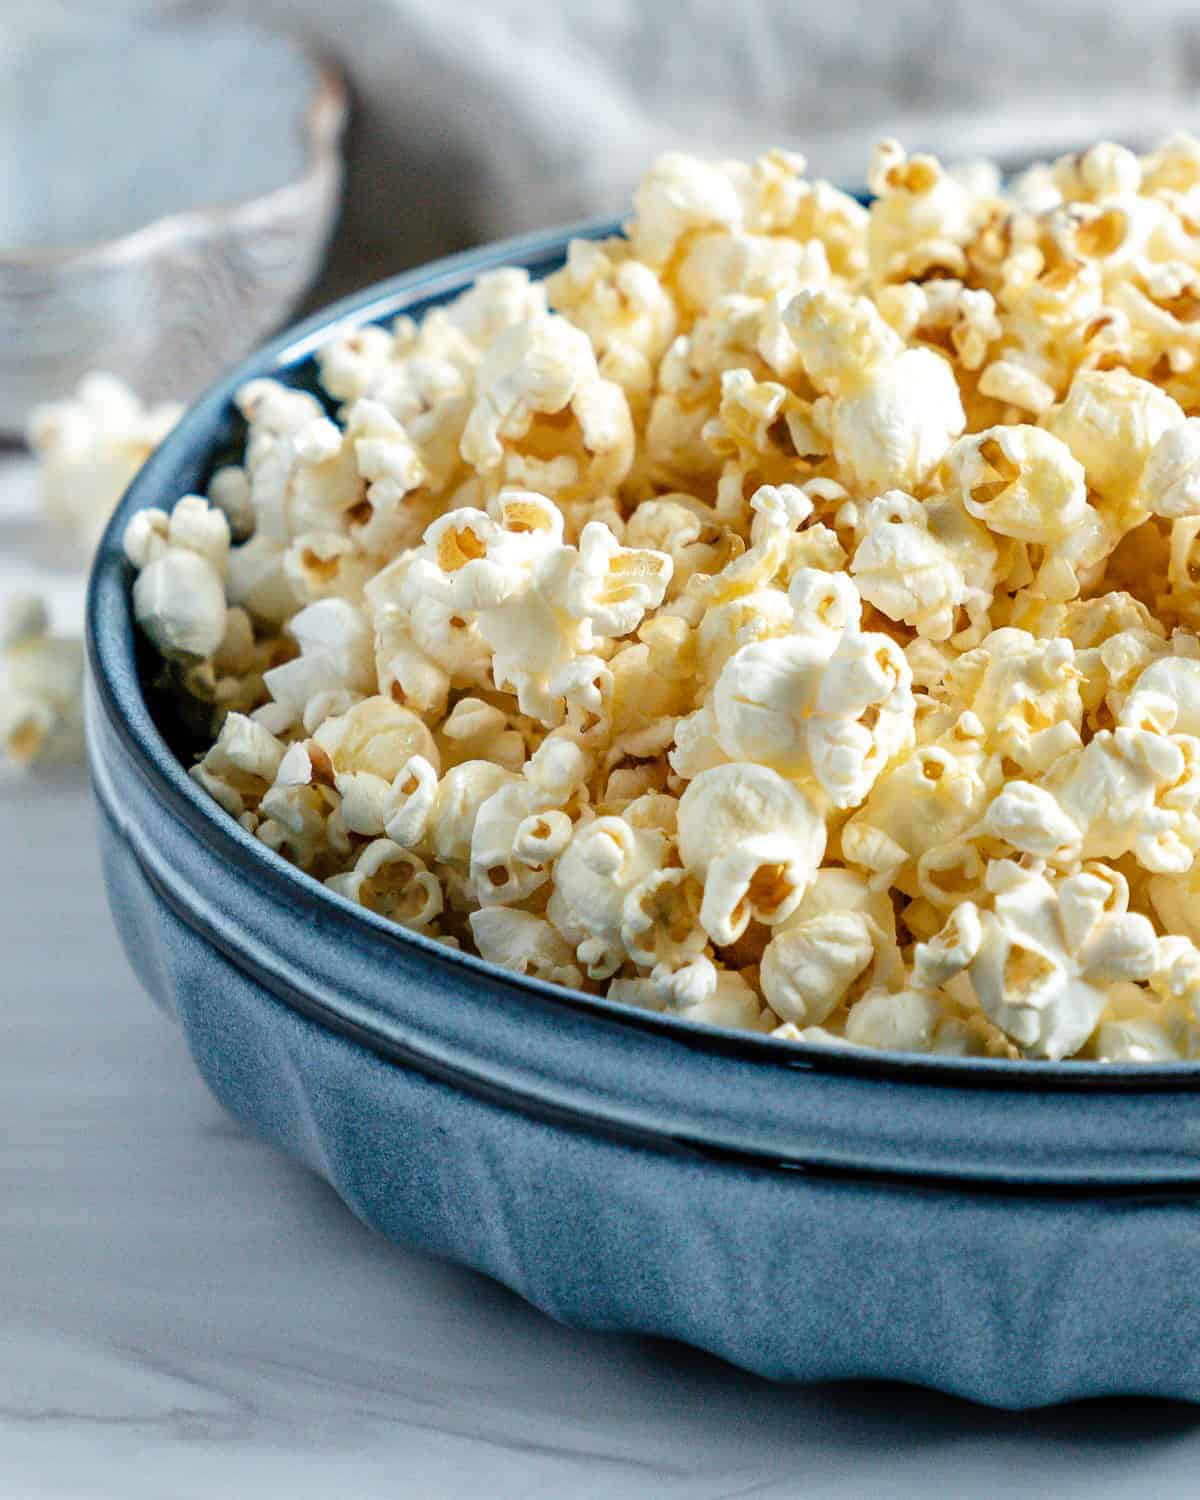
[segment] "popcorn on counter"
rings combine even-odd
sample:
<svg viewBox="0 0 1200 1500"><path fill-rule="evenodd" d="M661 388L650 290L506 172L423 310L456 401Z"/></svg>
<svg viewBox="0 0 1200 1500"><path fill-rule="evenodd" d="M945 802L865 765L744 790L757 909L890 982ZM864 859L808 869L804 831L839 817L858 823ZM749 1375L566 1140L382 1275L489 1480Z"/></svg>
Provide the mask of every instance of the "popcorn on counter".
<svg viewBox="0 0 1200 1500"><path fill-rule="evenodd" d="M312 396L258 379L240 392L246 452L200 495L134 517L126 534L135 612L189 718L210 725L210 747L190 773L244 829L344 897L394 922L518 972L664 1013L810 1043L973 1056L1149 1062L1200 1055L1200 172L1200 142L1179 135L1142 158L1111 144L1032 169L1006 189L992 171L955 172L885 141L872 162L870 207L806 175L802 158L776 151L751 164L662 156L644 177L624 238L572 244L564 268L539 285L514 268L487 274L447 308L344 336L317 359L336 419ZM69 465L120 466L170 422L101 383L38 426L62 507L89 508ZM4 722L10 750L64 732L72 710L44 621L34 609L12 614L3 642L23 696Z"/></svg>
<svg viewBox="0 0 1200 1500"><path fill-rule="evenodd" d="M81 758L83 746L83 709L82 694L83 648L80 640L52 634L47 609L39 597L25 594L7 597L0 612L0 766L9 764L19 768L70 763Z"/></svg>
<svg viewBox="0 0 1200 1500"><path fill-rule="evenodd" d="M71 538L83 554L89 557L125 488L181 415L182 405L170 401L147 407L120 377L98 370L84 377L72 398L36 407L30 417L27 434L29 445L39 460L41 499L47 521Z"/></svg>

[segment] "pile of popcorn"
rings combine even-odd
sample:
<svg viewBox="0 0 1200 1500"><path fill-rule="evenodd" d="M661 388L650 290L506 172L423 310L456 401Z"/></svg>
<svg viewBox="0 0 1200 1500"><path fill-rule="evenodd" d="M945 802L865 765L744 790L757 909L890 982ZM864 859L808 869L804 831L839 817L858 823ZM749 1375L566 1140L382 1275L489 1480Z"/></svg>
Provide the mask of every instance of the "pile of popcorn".
<svg viewBox="0 0 1200 1500"><path fill-rule="evenodd" d="M1143 158L1107 143L1031 171L1005 188L987 167L952 171L885 141L870 167L870 207L805 174L802 158L776 151L749 165L664 155L643 178L625 238L572 243L565 267L539 286L518 269L492 272L447 307L341 336L317 360L326 401L263 379L241 389L245 455L172 510L137 514L126 534L137 620L163 656L165 682L211 746L191 774L249 832L351 902L499 965L639 1007L798 1041L974 1056L1154 1061L1200 1055L1200 423L1200 233L1200 141L1180 135Z"/></svg>

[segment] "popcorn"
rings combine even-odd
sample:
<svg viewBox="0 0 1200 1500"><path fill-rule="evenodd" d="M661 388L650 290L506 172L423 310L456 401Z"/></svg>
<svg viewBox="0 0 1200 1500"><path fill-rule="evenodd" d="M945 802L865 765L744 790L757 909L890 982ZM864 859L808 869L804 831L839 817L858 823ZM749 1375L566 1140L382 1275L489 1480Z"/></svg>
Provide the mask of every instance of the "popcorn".
<svg viewBox="0 0 1200 1500"><path fill-rule="evenodd" d="M1116 504L1132 497L1153 450L1166 432L1184 423L1186 417L1176 402L1149 381L1138 379L1123 370L1081 372L1072 383L1065 401L1044 417L1047 428L1065 443L1086 471L1088 483L1107 500Z"/></svg>
<svg viewBox="0 0 1200 1500"><path fill-rule="evenodd" d="M216 742L189 774L234 817L255 811L266 791L274 784L285 754L284 745L267 728L249 717L238 713L229 713L225 718Z"/></svg>
<svg viewBox="0 0 1200 1500"><path fill-rule="evenodd" d="M283 854L302 869L318 874L329 861L344 862L352 852L352 845L340 818L339 800L335 791L320 779L318 767L306 756L292 759L285 755L273 786L263 794L258 809L260 820L254 830L255 836L268 847Z"/></svg>
<svg viewBox="0 0 1200 1500"><path fill-rule="evenodd" d="M1057 760L1041 784L1056 800L1059 808L1081 832L1080 851L1084 859L1114 859L1131 852L1142 867L1156 873L1181 873L1190 868L1200 843L1200 821L1195 812L1200 793L1195 771L1200 741L1122 726L1114 731L1100 730L1085 747Z"/></svg>
<svg viewBox="0 0 1200 1500"><path fill-rule="evenodd" d="M769 365L759 346L764 333L764 308L760 300L731 295L694 323L690 332L676 337L659 363L656 388L647 417L640 460L630 479L658 486L666 477L674 488L692 478L709 477L717 472L718 462L701 435L707 423L718 414L723 372L747 368L754 379L765 379L770 373L786 373ZM795 355L789 337L783 358L790 364Z"/></svg>
<svg viewBox="0 0 1200 1500"><path fill-rule="evenodd" d="M668 964L675 970L684 965L695 967L692 963L705 949L708 938L698 922L703 889L693 876L678 868L654 870L637 884L626 897L622 920L621 937L626 950L637 963L658 973L659 966Z"/></svg>
<svg viewBox="0 0 1200 1500"><path fill-rule="evenodd" d="M1024 424L991 428L958 440L944 457L948 487L969 514L982 522L995 534L1045 546L1060 542L1084 522L1087 512L1086 476L1082 465L1063 441L1038 428Z"/></svg>
<svg viewBox="0 0 1200 1500"><path fill-rule="evenodd" d="M797 241L781 237L734 232L706 232L692 237L676 272L678 288L687 306L708 307L726 295L737 294L765 298L801 287L825 286L831 282L831 270L823 244L818 240Z"/></svg>
<svg viewBox="0 0 1200 1500"><path fill-rule="evenodd" d="M607 764L615 764L623 758L649 759L660 755L671 748L681 716L692 700L691 682L659 676L653 669L649 645L637 644L621 648L611 659L605 680L608 685L606 701L591 727L583 720L581 730L594 742L600 737L612 736L604 757Z"/></svg>
<svg viewBox="0 0 1200 1500"><path fill-rule="evenodd" d="M558 500L595 499L621 483L633 459L633 429L623 389L600 376L592 346L584 333L559 316L549 315L512 326L500 335L485 355L476 376L476 396L460 441L463 458L494 488L511 485L537 489Z"/></svg>
<svg viewBox="0 0 1200 1500"><path fill-rule="evenodd" d="M1200 994L1200 953L1186 936L1174 935L1159 938L1156 966L1145 987L1125 981L1110 988L1105 1017L1092 1038L1089 1049L1100 1062L1167 1062L1194 1058L1200 1050L1200 1029L1197 1025L1197 999Z"/></svg>
<svg viewBox="0 0 1200 1500"><path fill-rule="evenodd" d="M450 305L431 310L418 326L408 317L397 318L389 329L370 327L356 329L317 352L323 387L337 399L351 403L365 396L382 404L402 423L427 454L442 447L446 429L461 428L466 412L462 398L469 394L474 373L484 353L502 332L546 312L546 291L519 268L502 268L482 274L474 285Z"/></svg>
<svg viewBox="0 0 1200 1500"><path fill-rule="evenodd" d="M674 1005L675 1013L690 1021L734 1029L761 1031L772 1025L769 1011L764 1011L752 986L738 972L723 970L716 973L713 988L690 996L685 992Z"/></svg>
<svg viewBox="0 0 1200 1500"><path fill-rule="evenodd" d="M718 165L711 165L674 151L660 156L645 174L634 197L635 217L630 229L631 242L637 254L651 266L661 266L667 262L684 236L700 228L733 228L741 223L744 209L729 172Z"/></svg>
<svg viewBox="0 0 1200 1500"><path fill-rule="evenodd" d="M576 987L582 983L582 974L574 962L572 949L547 920L532 913L496 906L470 912L469 921L472 935L481 957L506 969L553 983Z"/></svg>
<svg viewBox="0 0 1200 1500"><path fill-rule="evenodd" d="M550 726L562 721L570 703L595 713L601 703L605 664L591 654L599 633L625 634L637 627L646 609L661 603L670 576L671 560L661 553L620 547L604 522L588 523L578 549L563 545L562 513L542 495L506 490L497 500L501 525L484 513L464 508L449 514L428 529L423 547L413 563L433 587L416 598L402 591L393 595L393 608L408 608L414 636L429 596L448 609L463 630L473 621L480 641L491 654L491 678L496 688L515 690L520 711ZM418 643L437 652L437 642L418 635ZM443 655L439 666L453 670L456 664Z"/></svg>
<svg viewBox="0 0 1200 1500"><path fill-rule="evenodd" d="M902 621L930 640L946 640L955 632L957 611L963 609L970 620L982 620L991 602L997 550L984 529L974 524L953 504L938 500L921 502L895 489L869 502L863 516L863 533L849 566L862 598L893 620Z"/></svg>
<svg viewBox="0 0 1200 1500"><path fill-rule="evenodd" d="M388 365L395 349L395 340L388 330L376 325L367 325L328 343L317 352L317 360L323 386L337 399L354 400L375 388Z"/></svg>
<svg viewBox="0 0 1200 1500"><path fill-rule="evenodd" d="M356 599L372 572L370 563L358 550L350 538L336 532L310 532L295 538L282 557L283 573L296 599L306 604L327 598Z"/></svg>
<svg viewBox="0 0 1200 1500"><path fill-rule="evenodd" d="M567 580L565 601L567 613L576 619L587 620L598 635L623 636L635 630L648 610L657 608L662 602L673 571L670 557L659 551L621 547L609 529L601 521L587 524L580 536L577 561Z"/></svg>
<svg viewBox="0 0 1200 1500"><path fill-rule="evenodd" d="M862 806L848 819L840 835L844 858L882 880L911 888L912 867L930 851L950 846L978 822L1002 779L999 758L986 749L983 724L973 715L963 715L946 733L887 770L876 783Z"/></svg>
<svg viewBox="0 0 1200 1500"><path fill-rule="evenodd" d="M852 489L875 495L892 488L913 491L925 481L966 423L956 380L948 363L927 347L906 349L867 299L820 292L800 292L785 314L810 380L833 398L831 425L834 454Z"/></svg>
<svg viewBox="0 0 1200 1500"><path fill-rule="evenodd" d="M354 903L504 968L672 1017L813 1045L976 1057L1167 1063L1200 1055L1200 424L1200 271L1195 250L1200 146L1182 137L1143 157L1107 144L1033 170L1009 187L987 166L955 171L885 141L874 155L869 209L806 174L802 158L776 151L748 164L663 155L644 178L624 237L576 243L544 286L519 269L498 270L426 316L343 333L316 357L324 398L259 379L238 392L246 449L197 495L132 518L125 539L136 614L165 661L160 677L208 747L190 773L245 829ZM29 662L9 740L34 753L71 719L77 659L47 651L44 619L33 606L13 613L6 654Z"/></svg>
<svg viewBox="0 0 1200 1500"><path fill-rule="evenodd" d="M1081 856L1083 839L1080 827L1050 791L1044 787L1020 781L1011 781L988 807L983 824L987 834L1010 845L1014 850L1058 864L1071 864Z"/></svg>
<svg viewBox="0 0 1200 1500"><path fill-rule="evenodd" d="M1131 1019L1123 1021L1108 1021L1100 1024L1095 1036L1094 1053L1097 1060L1103 1062L1136 1063L1150 1063L1179 1060L1189 1055L1176 1045L1167 1028L1151 1019Z"/></svg>
<svg viewBox="0 0 1200 1500"><path fill-rule="evenodd" d="M764 952L761 965L761 983L765 998L778 1016L799 1026L823 1023L841 1004L852 984L878 960L881 968L895 945L895 926L890 900L871 892L865 880L850 870L828 868L820 870L794 913L776 929Z"/></svg>
<svg viewBox="0 0 1200 1500"><path fill-rule="evenodd" d="M1018 359L1001 357L993 360L982 370L977 388L980 395L1033 414L1039 415L1049 410L1055 402L1055 387L1035 370Z"/></svg>
<svg viewBox="0 0 1200 1500"><path fill-rule="evenodd" d="M422 844L426 839L438 796L438 775L435 766L420 753L410 756L393 779L384 811L383 828L389 838L402 847L412 849Z"/></svg>
<svg viewBox="0 0 1200 1500"><path fill-rule="evenodd" d="M341 800L338 811L342 824L349 833L370 837L384 834L389 815L390 786L386 779L372 772L339 772L333 781Z"/></svg>
<svg viewBox="0 0 1200 1500"><path fill-rule="evenodd" d="M289 623L289 630L299 646L300 655L264 673L264 683L272 698L299 714L316 696L341 691L364 695L373 685L370 626L362 610L342 599L333 597L319 600L300 611Z"/></svg>
<svg viewBox="0 0 1200 1500"><path fill-rule="evenodd" d="M950 670L945 687L954 700L968 706L983 729L984 738L989 747L1022 768L1035 766L1047 757L1047 747L1041 736L1050 734L1052 755L1078 744L1084 713L1080 674L1072 641L1062 636L1041 640L1013 626L991 632L977 647L959 657Z"/></svg>
<svg viewBox="0 0 1200 1500"><path fill-rule="evenodd" d="M366 846L359 855L351 871L328 878L325 883L338 894L358 903L400 925L416 931L426 930L441 912L443 899L440 885L418 857L386 839L378 839Z"/></svg>
<svg viewBox="0 0 1200 1500"><path fill-rule="evenodd" d="M264 531L253 535L230 553L227 593L229 602L247 611L257 624L265 629L280 629L296 609L298 601L287 571L289 544Z"/></svg>
<svg viewBox="0 0 1200 1500"><path fill-rule="evenodd" d="M819 866L826 842L824 822L813 800L773 770L750 763L737 763L701 772L689 784L679 804L678 848L685 868L705 885L700 921L714 944L730 944L742 935L752 917L772 927L794 912Z"/></svg>
<svg viewBox="0 0 1200 1500"><path fill-rule="evenodd" d="M868 174L868 184L876 196L869 209L868 247L873 284L918 281L932 274L963 275L968 265L964 248L980 219L988 212L988 201L971 193L932 156L908 156L895 140L886 140L877 145Z"/></svg>
<svg viewBox="0 0 1200 1500"><path fill-rule="evenodd" d="M604 816L580 824L556 866L554 888L547 907L547 917L575 951L578 961L593 980L611 977L628 954L622 938L626 896L649 874L662 867L666 853L666 839L655 830L636 829L623 819Z"/></svg>
<svg viewBox="0 0 1200 1500"><path fill-rule="evenodd" d="M35 407L29 418L26 440L39 461L39 484L44 511L51 524L66 531L88 553L95 547L118 501L141 466L177 422L183 408L170 401L147 407L119 377L101 371L85 375L71 398Z"/></svg>
<svg viewBox="0 0 1200 1500"><path fill-rule="evenodd" d="M874 958L874 946L866 919L856 912L829 912L797 927L789 926L768 944L762 960L762 990L776 1014L794 1022L818 1023L838 1008L851 985Z"/></svg>
<svg viewBox="0 0 1200 1500"><path fill-rule="evenodd" d="M228 620L225 580L228 568L230 532L224 515L199 496L188 496L180 500L169 517L158 509L140 512L131 519L124 537L125 553L138 572L133 589L134 614L138 624L166 659L182 661L202 661L215 655L225 638Z"/></svg>
<svg viewBox="0 0 1200 1500"><path fill-rule="evenodd" d="M354 403L346 413L345 441L353 447L354 466L360 479L366 482L365 493L341 514L349 534L359 551L386 558L416 543L438 510L430 492L431 475L419 447L400 422L382 404L364 398Z"/></svg>
<svg viewBox="0 0 1200 1500"><path fill-rule="evenodd" d="M400 559L377 574L364 588L364 598L373 628L375 672L380 691L426 715L439 716L446 711L452 681L461 686L483 687L488 681L486 646L475 623L457 608L451 583L432 561L418 553L403 553Z"/></svg>
<svg viewBox="0 0 1200 1500"><path fill-rule="evenodd" d="M1192 1021L1200 1018L1200 952L1188 937L1181 935L1170 935L1159 938L1156 967L1149 980L1150 990L1161 1000L1172 1006L1184 1008Z"/></svg>
<svg viewBox="0 0 1200 1500"><path fill-rule="evenodd" d="M714 688L715 738L729 759L755 761L795 778L812 778L835 807L861 803L884 765L911 740L913 713L910 670L902 652L888 636L857 630L859 603L856 591L838 577L801 570L793 579L789 595L795 610L796 632L745 645L728 660Z"/></svg>
<svg viewBox="0 0 1200 1500"><path fill-rule="evenodd" d="M673 300L651 267L633 257L628 246L620 240L604 241L572 240L564 268L548 278L544 286L553 308L586 333L597 356L599 374L621 386L634 412L643 412L653 388L654 368L677 333L678 317Z"/></svg>
<svg viewBox="0 0 1200 1500"><path fill-rule="evenodd" d="M1183 422L1167 427L1150 451L1139 480L1142 501L1153 514L1174 520L1200 516L1200 420L1189 418Z"/></svg>
<svg viewBox="0 0 1200 1500"><path fill-rule="evenodd" d="M929 1052L935 1050L936 1029L946 1012L935 996L922 991L906 990L895 993L874 992L857 1001L846 1014L844 1039L854 1045L901 1052Z"/></svg>
<svg viewBox="0 0 1200 1500"><path fill-rule="evenodd" d="M204 659L215 653L225 635L227 616L225 590L220 575L203 555L185 548L169 546L140 572L134 584L133 607L138 625L164 657L175 659Z"/></svg>
<svg viewBox="0 0 1200 1500"><path fill-rule="evenodd" d="M530 815L532 799L529 783L514 781L498 789L479 808L472 830L470 857L470 877L476 902L481 906L520 903L547 882L553 860L562 852L570 836L570 819L565 830Z"/></svg>
<svg viewBox="0 0 1200 1500"><path fill-rule="evenodd" d="M9 765L23 771L37 765L63 764L81 758L83 742L82 703L83 681L83 649L80 641L52 634L44 601L33 595L16 595L5 600L0 615L0 766Z"/></svg>
<svg viewBox="0 0 1200 1500"><path fill-rule="evenodd" d="M744 466L753 466L756 474L775 469L784 480L795 470L797 461L808 462L830 451L826 426L814 403L804 402L776 381L756 381L746 369L731 369L721 373L719 414L701 428L701 437L715 454L736 462L723 478L721 489L726 487L728 474Z"/></svg>
<svg viewBox="0 0 1200 1500"><path fill-rule="evenodd" d="M439 862L464 868L469 864L476 819L481 808L496 791L516 779L512 773L485 761L467 761L449 769L438 784L436 797L428 818L428 845Z"/></svg>
<svg viewBox="0 0 1200 1500"><path fill-rule="evenodd" d="M1121 722L1134 728L1148 727L1152 724L1164 731L1170 730L1193 737L1200 736L1200 659L1180 656L1165 656L1152 661L1138 674L1130 692L1120 709Z"/></svg>
<svg viewBox="0 0 1200 1500"><path fill-rule="evenodd" d="M336 775L345 772L367 772L389 783L405 769L416 755L437 770L438 752L431 733L421 719L411 711L382 696L376 695L362 700L343 713L326 717L313 734L313 742L323 751Z"/></svg>
<svg viewBox="0 0 1200 1500"><path fill-rule="evenodd" d="M364 501L365 484L357 469L353 444L313 397L283 388L266 379L251 382L238 394L238 403L249 425L245 465L250 501L256 517L255 538L281 548L295 536L308 531L344 531L351 523L355 511Z"/></svg>
<svg viewBox="0 0 1200 1500"><path fill-rule="evenodd" d="M954 961L961 962L985 1012L1007 1035L1031 1055L1056 1060L1077 1050L1093 1032L1106 1004L1106 983L1150 978L1157 960L1157 938L1147 917L1127 911L1128 889L1123 877L1109 867L1089 865L1055 885L1047 877L1001 859L989 867L987 883L992 907L979 913L973 941L957 946Z"/></svg>
<svg viewBox="0 0 1200 1500"><path fill-rule="evenodd" d="M879 287L875 301L887 323L907 342L917 339L940 345L947 343L956 363L965 371L978 371L985 364L992 344L1004 334L994 298L989 291L969 288L956 279L939 279L923 283L908 281ZM1003 361L995 360L988 368L994 372ZM1051 390L1047 405L1054 401Z"/></svg>

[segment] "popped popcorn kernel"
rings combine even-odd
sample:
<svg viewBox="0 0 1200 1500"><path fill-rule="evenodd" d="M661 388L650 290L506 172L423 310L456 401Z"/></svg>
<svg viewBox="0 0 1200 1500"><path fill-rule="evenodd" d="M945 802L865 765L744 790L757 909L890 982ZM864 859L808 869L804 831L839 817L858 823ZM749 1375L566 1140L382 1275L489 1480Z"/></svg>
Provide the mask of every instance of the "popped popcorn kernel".
<svg viewBox="0 0 1200 1500"><path fill-rule="evenodd" d="M1158 944L1152 923L1143 915L1128 911L1128 885L1112 868L1088 865L1058 882L1004 859L991 864L986 887L991 902L981 912L972 940L954 947L955 963L961 962L985 1013L1029 1054L1057 1060L1079 1049L1094 1031L1106 1001L1106 985L1119 980L1149 979L1155 968Z"/></svg>
<svg viewBox="0 0 1200 1500"><path fill-rule="evenodd" d="M781 922L795 910L819 866L826 839L824 822L813 799L773 770L749 763L734 763L701 772L689 785L679 803L679 852L685 868L705 883L700 922L715 944L729 944L742 935L752 917L770 926Z"/></svg>
<svg viewBox="0 0 1200 1500"><path fill-rule="evenodd" d="M428 872L419 858L386 839L379 839L368 845L358 857L351 871L327 878L326 883L331 889L400 925L418 931L426 929L441 912L443 903L442 891L435 877Z"/></svg>

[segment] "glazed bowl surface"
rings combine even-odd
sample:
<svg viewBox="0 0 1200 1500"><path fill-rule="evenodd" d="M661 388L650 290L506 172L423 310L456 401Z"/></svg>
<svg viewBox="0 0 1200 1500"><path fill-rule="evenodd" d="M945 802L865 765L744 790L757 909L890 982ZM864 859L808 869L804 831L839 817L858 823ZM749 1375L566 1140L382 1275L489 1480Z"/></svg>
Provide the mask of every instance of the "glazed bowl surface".
<svg viewBox="0 0 1200 1500"><path fill-rule="evenodd" d="M100 367L124 377L144 399L189 398L286 320L316 275L335 220L343 177L339 143L347 112L346 91L337 70L292 38L229 14L198 13L116 24L99 20L72 33L10 42L0 53L0 161L6 168L0 207L0 435L19 435L34 404L67 396L86 372Z"/></svg>
<svg viewBox="0 0 1200 1500"><path fill-rule="evenodd" d="M482 270L514 263L541 277L562 263L570 236L615 233L616 224L592 222L483 248L404 275L349 299L273 342L212 388L184 417L127 491L96 556L88 602L89 748L110 904L125 947L147 991L179 1022L202 1076L230 1114L321 1172L357 1214L388 1236L490 1273L557 1319L588 1328L648 1332L686 1340L771 1379L893 1378L1021 1408L1090 1395L1137 1392L1200 1400L1200 1301L1192 1281L1200 1246L1200 1066L1005 1063L814 1048L654 1015L515 975L401 929L330 892L257 842L186 776L184 732L148 690L154 662L134 628L121 536L131 513L201 488L242 436L232 394L245 379L267 374L313 390L315 348L355 325L421 313L465 289Z"/></svg>

